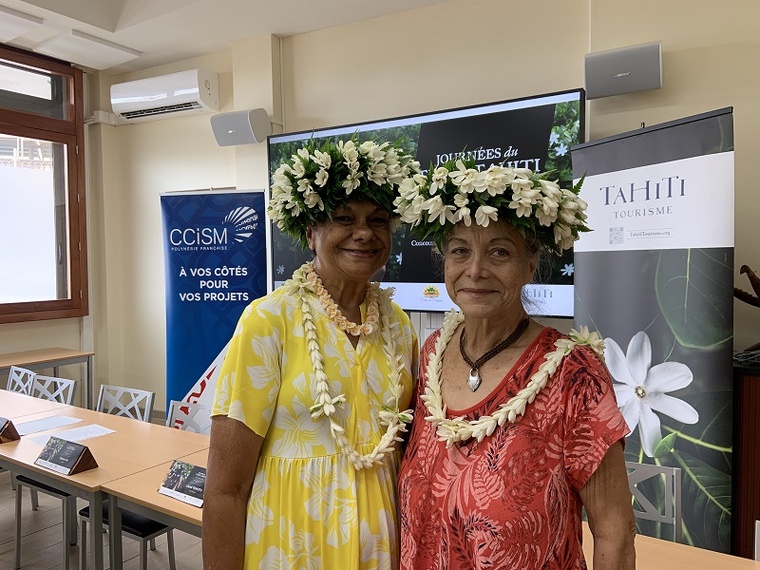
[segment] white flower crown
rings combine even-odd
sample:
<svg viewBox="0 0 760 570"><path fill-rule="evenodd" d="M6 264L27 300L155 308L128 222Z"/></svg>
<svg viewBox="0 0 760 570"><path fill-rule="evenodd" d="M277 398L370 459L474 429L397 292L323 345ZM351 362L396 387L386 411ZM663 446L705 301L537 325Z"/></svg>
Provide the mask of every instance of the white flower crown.
<svg viewBox="0 0 760 570"><path fill-rule="evenodd" d="M360 142L353 136L350 140L326 141L319 146L312 140L293 154L290 160L284 162L274 171L268 214L281 231L296 238L302 245L306 247L306 228L331 218L334 211L351 199L373 201L393 214L393 201L401 184L419 172L419 164L398 145L386 142L380 144L370 141Z"/></svg>
<svg viewBox="0 0 760 570"><path fill-rule="evenodd" d="M556 181L547 180L550 173L534 173L528 169L493 165L480 171L473 159L455 159L428 171L427 175L418 175L403 182L399 190L401 195L393 202L402 222L410 224L414 233L423 238L431 238L440 244L456 224L461 222L468 226L474 223L486 228L491 221L505 220L528 238L536 238L547 251L558 255L570 248L580 232L591 231L585 224L587 203L578 196L583 179L570 189L562 189Z"/></svg>

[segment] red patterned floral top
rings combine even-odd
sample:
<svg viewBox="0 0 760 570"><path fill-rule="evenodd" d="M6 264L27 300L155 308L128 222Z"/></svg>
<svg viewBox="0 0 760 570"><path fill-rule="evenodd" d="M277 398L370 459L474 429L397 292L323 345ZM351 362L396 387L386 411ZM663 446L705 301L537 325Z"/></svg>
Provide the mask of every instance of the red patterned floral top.
<svg viewBox="0 0 760 570"><path fill-rule="evenodd" d="M474 439L447 447L437 439L433 425L423 419L428 414L421 399L416 398L414 423L399 475L399 494L401 514L401 568L410 570L531 569L586 569L582 548L581 503L578 493L601 462L609 447L629 432L616 403L612 383L605 365L588 346L575 346L520 420L495 431L479 443ZM448 412L448 417L465 416L469 421L493 412L526 385L562 333L545 327L497 388L476 407ZM432 353L440 331L428 337L422 351L418 394L425 391L427 362Z"/></svg>

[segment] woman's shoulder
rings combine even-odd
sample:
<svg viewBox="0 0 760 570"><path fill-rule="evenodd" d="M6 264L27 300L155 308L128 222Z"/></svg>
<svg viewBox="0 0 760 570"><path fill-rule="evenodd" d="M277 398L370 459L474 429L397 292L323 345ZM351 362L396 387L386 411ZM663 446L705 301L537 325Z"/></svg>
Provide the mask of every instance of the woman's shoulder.
<svg viewBox="0 0 760 570"><path fill-rule="evenodd" d="M608 375L603 354L603 342L597 333L589 333L587 329L579 331L574 329L568 332L562 332L547 326L546 337L547 343L552 345L547 347L547 353L553 350L564 350L560 366L565 372L582 369L594 375Z"/></svg>
<svg viewBox="0 0 760 570"><path fill-rule="evenodd" d="M291 293L281 286L265 296L260 297L250 302L243 311L242 320L264 320L273 321L285 319L292 319L296 306L296 298Z"/></svg>
<svg viewBox="0 0 760 570"><path fill-rule="evenodd" d="M564 332L558 329L551 326L544 326L540 334L546 343L547 342L554 343L558 340L563 339L569 339L571 332Z"/></svg>
<svg viewBox="0 0 760 570"><path fill-rule="evenodd" d="M543 328L534 341L532 350L528 350L524 356L526 360L533 362L541 362L551 355L552 359L558 356L555 352L563 353L559 361L560 368L564 369L581 367L592 369L600 368L605 369L604 359L602 354L603 345L597 335L582 334L573 329L568 332L564 332L548 326Z"/></svg>

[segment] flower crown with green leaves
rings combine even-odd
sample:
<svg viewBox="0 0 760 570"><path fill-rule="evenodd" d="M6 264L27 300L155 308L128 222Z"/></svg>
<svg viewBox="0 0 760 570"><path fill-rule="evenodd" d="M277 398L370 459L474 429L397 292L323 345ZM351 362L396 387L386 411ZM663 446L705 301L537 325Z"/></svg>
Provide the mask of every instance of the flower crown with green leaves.
<svg viewBox="0 0 760 570"><path fill-rule="evenodd" d="M353 136L350 140L327 141L319 145L311 140L274 171L268 214L281 231L297 239L302 246L307 247L306 228L332 218L334 211L351 200L371 200L394 215L393 200L398 196L397 187L419 172L419 163L398 145L387 142L379 144L373 141L360 142Z"/></svg>
<svg viewBox="0 0 760 570"><path fill-rule="evenodd" d="M437 167L431 167L426 175L418 175L402 184L399 197L393 202L402 222L411 224L413 234L425 239L430 238L440 245L456 224L461 222L468 226L473 223L486 228L491 221L505 220L525 237L537 239L548 252L558 255L570 248L580 232L591 231L586 225L586 202L578 196L583 179L570 189L562 189L557 182L548 179L551 173L534 173L528 169L493 165L480 171L473 159L453 159Z"/></svg>

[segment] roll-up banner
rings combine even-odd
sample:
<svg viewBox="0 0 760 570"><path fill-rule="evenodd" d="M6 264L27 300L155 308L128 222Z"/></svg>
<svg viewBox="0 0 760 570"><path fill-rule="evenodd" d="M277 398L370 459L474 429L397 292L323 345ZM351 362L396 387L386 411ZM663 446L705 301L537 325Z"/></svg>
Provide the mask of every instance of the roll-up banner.
<svg viewBox="0 0 760 570"><path fill-rule="evenodd" d="M161 196L165 262L166 322L167 363L166 368L167 409L171 399L211 405L218 370L238 319L246 305L267 292L266 247L266 222L264 192L258 191L216 191L167 193Z"/></svg>
<svg viewBox="0 0 760 570"><path fill-rule="evenodd" d="M682 542L717 551L731 551L733 270L734 244L734 168L732 108L727 108L583 144L572 149L574 178L586 177L580 195L588 204L589 224L593 231L582 235L575 247L575 326L585 325L600 332L605 341L605 358L613 378L618 403L632 432L625 441L626 461L681 468ZM674 537L671 525L637 519L640 533L667 538ZM664 486L660 479L644 483L645 496L664 511Z"/></svg>

